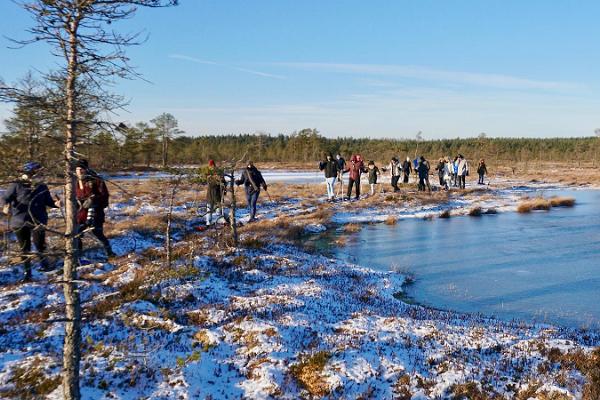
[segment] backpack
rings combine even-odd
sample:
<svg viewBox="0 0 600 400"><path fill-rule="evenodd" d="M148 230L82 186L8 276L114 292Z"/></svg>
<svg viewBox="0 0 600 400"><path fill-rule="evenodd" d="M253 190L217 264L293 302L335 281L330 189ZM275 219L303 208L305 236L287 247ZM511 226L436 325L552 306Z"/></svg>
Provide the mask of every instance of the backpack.
<svg viewBox="0 0 600 400"><path fill-rule="evenodd" d="M103 209L108 207L109 203L109 191L103 179L97 178L95 184L96 182L98 193L96 198L97 206Z"/></svg>

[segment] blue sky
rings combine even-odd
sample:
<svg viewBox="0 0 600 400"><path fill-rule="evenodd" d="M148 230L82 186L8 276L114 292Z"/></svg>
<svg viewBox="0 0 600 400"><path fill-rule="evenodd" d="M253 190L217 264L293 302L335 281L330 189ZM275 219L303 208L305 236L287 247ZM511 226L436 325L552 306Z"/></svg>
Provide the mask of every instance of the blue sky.
<svg viewBox="0 0 600 400"><path fill-rule="evenodd" d="M148 81L120 81L114 90L132 100L127 111L115 119L131 122L150 119L163 112L171 112L180 122L180 126L189 135L256 132L287 133L307 127L319 129L326 136L412 137L421 130L424 138L473 137L484 131L488 136L539 137L591 136L600 125L600 23L600 2L594 1L345 1L287 0L227 1L181 0L181 6L162 10L142 9L134 19L114 25L117 29L132 31L144 29L151 35L147 44L128 50L133 62ZM49 69L56 63L42 44L13 51L7 38L0 38L0 76L11 83L33 68ZM11 1L1 1L0 35L23 38L30 23L29 16ZM0 119L9 116L9 107L0 104Z"/></svg>

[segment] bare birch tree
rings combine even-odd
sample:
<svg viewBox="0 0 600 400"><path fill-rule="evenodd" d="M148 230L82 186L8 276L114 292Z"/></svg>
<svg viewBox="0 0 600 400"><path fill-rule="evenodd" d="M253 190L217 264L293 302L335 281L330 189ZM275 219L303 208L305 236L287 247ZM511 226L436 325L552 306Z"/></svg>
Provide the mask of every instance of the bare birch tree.
<svg viewBox="0 0 600 400"><path fill-rule="evenodd" d="M144 42L139 33L121 35L111 27L113 23L133 17L139 6L152 7L164 7L178 4L176 0L18 0L19 4L33 16L34 24L28 31L30 39L14 41L20 45L41 42L47 43L51 49L51 54L59 59L60 67L53 77L62 89L62 108L61 113L64 132L65 228L65 251L63 284L64 288L66 322L63 355L63 390L65 399L80 399L79 376L81 329L81 310L79 294L76 283L77 273L77 248L75 244L78 228L76 219L77 205L75 195L75 167L79 157L77 150L80 128L86 124L85 114L81 113L82 91L84 87L94 86L98 95L96 99L107 111L123 104L116 104L107 89L117 78L130 78L138 76L129 64L124 50L128 46Z"/></svg>

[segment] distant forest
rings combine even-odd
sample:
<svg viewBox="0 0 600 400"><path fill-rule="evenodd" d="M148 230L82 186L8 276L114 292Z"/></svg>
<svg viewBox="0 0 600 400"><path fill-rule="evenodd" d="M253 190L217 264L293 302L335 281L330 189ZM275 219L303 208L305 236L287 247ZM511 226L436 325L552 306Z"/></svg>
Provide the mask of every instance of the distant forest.
<svg viewBox="0 0 600 400"><path fill-rule="evenodd" d="M244 156L257 162L280 162L309 165L322 158L326 152L339 153L346 157L359 152L365 159L382 163L394 156L402 158L420 155L433 160L443 156L454 156L460 153L472 160L484 158L491 164L503 162L555 161L560 162L597 162L600 154L600 137L531 139L505 138L488 138L483 134L476 138L431 140L413 139L378 139L343 137L334 139L324 137L315 129L303 129L288 135L249 134L188 136L178 129L177 120L170 114L165 113L148 122L141 122L129 127L121 125L115 129L90 129L79 134L82 139L77 148L77 152L99 170L108 170L188 164L204 164L210 159L217 161L238 159ZM16 106L13 117L4 121L7 129L0 137L0 147L4 155L2 162L5 171L8 164L19 164L30 159L36 159L51 167L63 159L63 146L60 129L56 124L49 124L35 113L22 111Z"/></svg>

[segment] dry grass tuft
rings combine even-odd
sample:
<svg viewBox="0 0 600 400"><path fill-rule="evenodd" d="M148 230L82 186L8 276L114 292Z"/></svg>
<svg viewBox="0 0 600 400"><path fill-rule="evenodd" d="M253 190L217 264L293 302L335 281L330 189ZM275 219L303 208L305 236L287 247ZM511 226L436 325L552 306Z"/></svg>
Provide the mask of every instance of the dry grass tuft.
<svg viewBox="0 0 600 400"><path fill-rule="evenodd" d="M361 225L356 223L349 223L344 226L344 231L348 233L355 233L360 231L361 229Z"/></svg>
<svg viewBox="0 0 600 400"><path fill-rule="evenodd" d="M300 385L302 387L308 391L310 395L319 398L328 395L331 391L329 386L323 377L322 373L325 366L331 357L330 353L325 351L321 351L304 359L299 363L291 366L289 369L291 375Z"/></svg>
<svg viewBox="0 0 600 400"><path fill-rule="evenodd" d="M471 208L468 213L469 216L478 217L480 217L482 214L482 208L478 206Z"/></svg>
<svg viewBox="0 0 600 400"><path fill-rule="evenodd" d="M384 223L387 225L395 225L398 221L398 219L394 216L390 215L385 219Z"/></svg>
<svg viewBox="0 0 600 400"><path fill-rule="evenodd" d="M551 209L552 206L550 201L546 199L541 197L536 197L538 198L528 199L522 202L518 205L517 210L520 213L528 213L535 210L543 210L547 211Z"/></svg>
<svg viewBox="0 0 600 400"><path fill-rule="evenodd" d="M575 204L575 199L571 197L565 197L555 196L550 199L551 206L554 207L573 207Z"/></svg>
<svg viewBox="0 0 600 400"><path fill-rule="evenodd" d="M7 398L15 398L29 400L44 398L56 389L60 385L61 379L60 375L49 376L45 370L47 362L37 356L32 363L26 366L17 366L12 368L12 375L8 382L11 385L0 389L0 397Z"/></svg>
<svg viewBox="0 0 600 400"><path fill-rule="evenodd" d="M446 219L450 218L451 217L450 210L445 210L440 213L439 218Z"/></svg>

